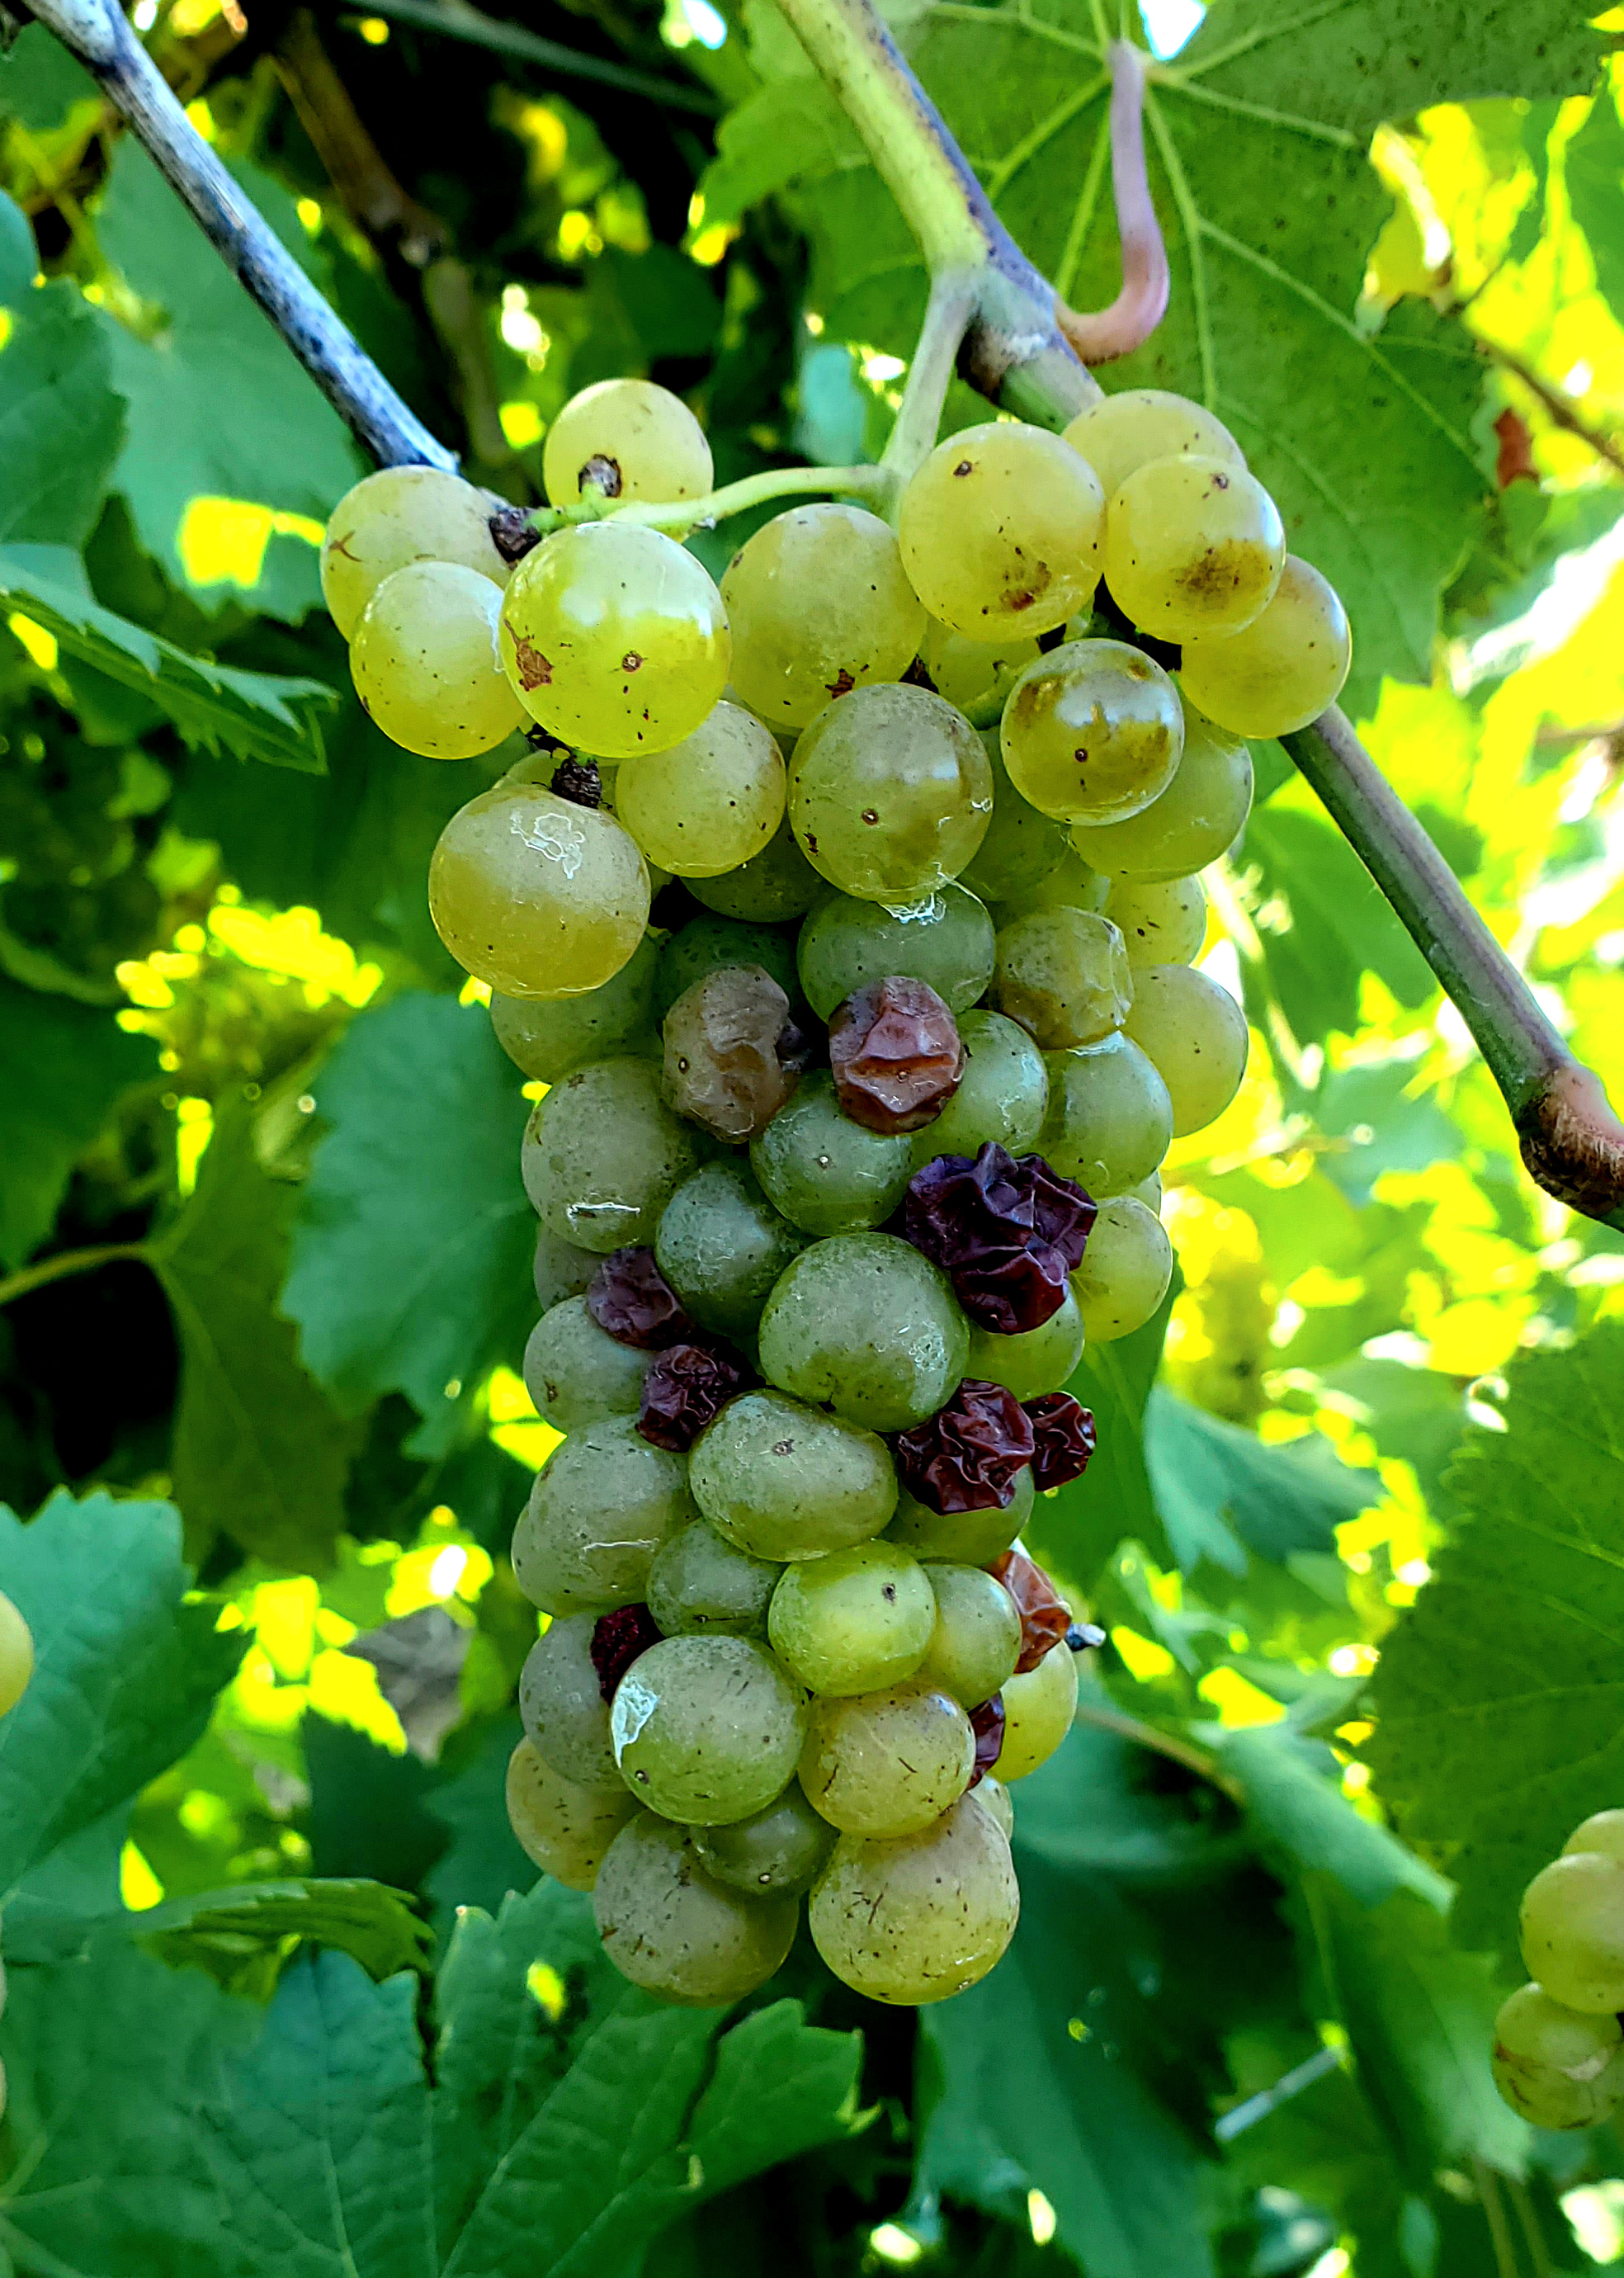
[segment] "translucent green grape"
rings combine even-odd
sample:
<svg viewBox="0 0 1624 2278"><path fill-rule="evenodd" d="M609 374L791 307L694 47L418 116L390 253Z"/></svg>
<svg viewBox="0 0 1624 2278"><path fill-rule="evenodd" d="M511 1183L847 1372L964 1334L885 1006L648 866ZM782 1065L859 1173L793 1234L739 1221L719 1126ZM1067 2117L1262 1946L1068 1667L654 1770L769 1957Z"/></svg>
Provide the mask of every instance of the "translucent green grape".
<svg viewBox="0 0 1624 2278"><path fill-rule="evenodd" d="M1617 2016L1578 2013L1555 2001L1538 1984L1520 1988L1502 2005L1495 2022L1492 2069L1497 2086L1506 2103L1534 2126L1559 2129L1593 2127L1606 2120L1624 2092L1624 2040Z"/></svg>
<svg viewBox="0 0 1624 2278"><path fill-rule="evenodd" d="M1013 786L1004 762L999 735L987 730L981 735L993 777L993 814L980 845L960 874L960 884L993 904L1019 903L1060 868L1070 852L1064 826L1038 810Z"/></svg>
<svg viewBox="0 0 1624 2278"><path fill-rule="evenodd" d="M768 1200L796 1227L812 1235L832 1235L874 1227L891 1215L900 1203L911 1171L909 1137L874 1133L848 1119L838 1105L832 1077L824 1070L808 1072L789 1102L750 1144L751 1166Z"/></svg>
<svg viewBox="0 0 1624 2278"><path fill-rule="evenodd" d="M1085 1319L1075 1297L1069 1292L1060 1308L1045 1322L1032 1330L1003 1335L972 1326L965 1373L970 1378L1004 1385L1022 1402L1060 1389L1068 1382L1082 1356L1085 1341Z"/></svg>
<svg viewBox="0 0 1624 2278"><path fill-rule="evenodd" d="M846 895L896 907L919 903L949 882L970 862L984 836L992 814L992 775L977 732L943 699L912 685L881 684L858 690L824 709L801 736L789 761L789 819L802 849L816 871Z"/></svg>
<svg viewBox="0 0 1624 2278"><path fill-rule="evenodd" d="M928 619L920 649L920 659L936 692L980 728L996 723L1009 691L1020 671L1040 654L1035 638L1018 634L996 642L969 638L933 619Z"/></svg>
<svg viewBox="0 0 1624 2278"><path fill-rule="evenodd" d="M867 684L898 681L913 661L925 633L926 615L904 573L896 539L882 519L854 505L824 502L790 508L762 525L732 559L721 583L733 638L732 682L743 702L774 725L802 728L835 699Z"/></svg>
<svg viewBox="0 0 1624 2278"><path fill-rule="evenodd" d="M1046 815L1071 823L1114 823L1138 813L1165 791L1175 775L1183 747L1184 722L1177 689L1163 669L1136 647L1113 639L1071 641L1046 654L1022 673L1005 707L1001 730L1003 755L1014 789Z"/></svg>
<svg viewBox="0 0 1624 2278"><path fill-rule="evenodd" d="M0 1591L0 1715L7 1714L20 1701L31 1680L34 1666L35 1650L32 1632L19 1609L7 1594Z"/></svg>
<svg viewBox="0 0 1624 2278"><path fill-rule="evenodd" d="M606 1253L622 1245L653 1242L661 1215L675 1189L698 1168L706 1151L698 1129L673 1114L661 1097L658 1070L651 1061L626 1058L598 1062L578 1070L548 1092L530 1115L522 1150L521 1173L532 1204L548 1230L583 1249Z"/></svg>
<svg viewBox="0 0 1624 2278"><path fill-rule="evenodd" d="M767 1632L774 1652L795 1678L818 1695L842 1696L873 1691L912 1675L924 1657L935 1622L935 1601L923 1567L908 1552L889 1542L872 1541L788 1568L774 1593Z"/></svg>
<svg viewBox="0 0 1624 2278"><path fill-rule="evenodd" d="M825 890L819 875L805 859L797 842L789 814L764 851L735 871L720 877L693 877L686 883L697 900L722 916L755 924L779 924L802 916Z"/></svg>
<svg viewBox="0 0 1624 2278"><path fill-rule="evenodd" d="M1113 882L1102 913L1122 931L1130 965L1188 964L1200 955L1205 941L1208 898L1198 877L1188 877L1147 884L1120 878Z"/></svg>
<svg viewBox="0 0 1624 2278"><path fill-rule="evenodd" d="M667 1635L721 1633L742 1636L765 1635L768 1604L783 1567L778 1563L758 1558L727 1540L705 1520L697 1520L667 1538L654 1556L649 1577L647 1603L657 1625Z"/></svg>
<svg viewBox="0 0 1624 2278"><path fill-rule="evenodd" d="M1013 1800L1002 1782L990 1773L985 1773L971 1793L1004 1835L1006 1841L1012 1841L1015 1819Z"/></svg>
<svg viewBox="0 0 1624 2278"><path fill-rule="evenodd" d="M812 1699L800 1769L801 1785L818 1812L843 1832L872 1836L911 1834L930 1824L964 1793L973 1768L974 1742L967 1714L949 1695L924 1679L911 1678L884 1689L850 1697Z"/></svg>
<svg viewBox="0 0 1624 2278"><path fill-rule="evenodd" d="M626 1054L655 1055L658 1041L653 997L660 955L654 938L645 934L621 970L599 987L574 996L545 1000L508 998L493 991L489 1008L493 1032L505 1052L528 1078L553 1084L593 1061Z"/></svg>
<svg viewBox="0 0 1624 2278"><path fill-rule="evenodd" d="M1095 1200L1126 1191L1158 1168L1173 1139L1173 1112L1169 1089L1155 1065L1129 1035L1118 1032L1094 1044L1047 1057L1050 1100L1036 1150L1061 1175L1077 1181Z"/></svg>
<svg viewBox="0 0 1624 2278"><path fill-rule="evenodd" d="M545 1227L538 1227L533 1265L533 1278L538 1303L545 1311L567 1297L583 1294L601 1261L598 1256L553 1236Z"/></svg>
<svg viewBox="0 0 1624 2278"><path fill-rule="evenodd" d="M721 595L697 557L659 531L620 519L560 528L524 555L509 582L500 618L501 659L514 690L530 715L560 741L616 761L674 745L698 728L721 697L728 677L729 640Z"/></svg>
<svg viewBox="0 0 1624 2278"><path fill-rule="evenodd" d="M748 1393L730 1403L696 1442L690 1462L690 1488L700 1510L724 1538L759 1558L784 1563L815 1558L867 1540L883 1531L896 1506L897 1489L890 1453L877 1434L774 1390Z"/></svg>
<svg viewBox="0 0 1624 2278"><path fill-rule="evenodd" d="M579 392L566 403L547 431L543 455L543 480L549 501L556 507L576 504L588 488L606 500L670 501L706 495L713 486L713 455L700 424L679 397L645 378L619 378L603 380Z"/></svg>
<svg viewBox="0 0 1624 2278"><path fill-rule="evenodd" d="M1089 1235L1082 1263L1071 1277L1071 1288L1089 1342L1099 1345L1131 1334L1153 1318L1170 1284L1173 1259L1171 1242L1156 1212L1143 1200L1125 1194L1102 1202Z"/></svg>
<svg viewBox="0 0 1624 2278"><path fill-rule="evenodd" d="M524 723L524 715L501 669L496 629L503 601L502 590L494 581L457 563L416 562L393 571L374 591L357 625L350 659L352 677L362 705L376 725L396 744L423 757L462 760L492 749Z"/></svg>
<svg viewBox="0 0 1624 2278"><path fill-rule="evenodd" d="M870 1232L816 1242L792 1263L774 1288L761 1319L759 1336L760 1367L769 1381L807 1401L830 1404L838 1415L876 1432L901 1431L933 1414L948 1399L964 1372L969 1329L945 1277L909 1244L896 1236Z"/></svg>
<svg viewBox="0 0 1624 2278"><path fill-rule="evenodd" d="M1041 880L1021 890L994 907L995 924L1001 928L1020 916L1058 908L1074 908L1102 915L1111 881L1095 871L1069 845L1060 863Z"/></svg>
<svg viewBox="0 0 1624 2278"><path fill-rule="evenodd" d="M652 1557L667 1535L696 1516L688 1488L685 1460L644 1440L631 1418L614 1416L586 1426L560 1442L539 1472L512 1540L514 1577L527 1598L554 1616L603 1611L644 1601Z"/></svg>
<svg viewBox="0 0 1624 2278"><path fill-rule="evenodd" d="M656 1013L661 1021L680 996L708 973L721 967L759 965L781 984L794 1005L799 991L793 937L774 926L709 914L690 921L671 937L661 954L654 998Z"/></svg>
<svg viewBox="0 0 1624 2278"><path fill-rule="evenodd" d="M1527 1968L1552 1999L1585 2014L1615 2013L1624 2008L1624 1863L1602 1853L1588 1852L1562 1855L1533 1878L1522 1897L1521 1918L1521 1951Z"/></svg>
<svg viewBox="0 0 1624 2278"><path fill-rule="evenodd" d="M1330 583L1309 564L1288 554L1278 586L1262 613L1241 631L1218 639L1187 642L1183 651L1179 677L1190 699L1220 727L1253 738L1278 737L1304 728L1337 699L1351 665L1351 638L1346 611Z"/></svg>
<svg viewBox="0 0 1624 2278"><path fill-rule="evenodd" d="M1163 1204L1163 1181L1160 1172L1151 1173L1144 1180L1136 1183L1128 1192L1159 1217Z"/></svg>
<svg viewBox="0 0 1624 2278"><path fill-rule="evenodd" d="M430 914L444 944L463 968L507 997L550 999L583 995L608 982L631 959L644 937L652 893L643 855L611 814L572 804L538 785L500 783L451 816L429 865L428 893Z"/></svg>
<svg viewBox="0 0 1624 2278"><path fill-rule="evenodd" d="M1254 775L1251 755L1245 743L1206 722L1186 702L1184 757L1170 785L1159 799L1130 820L1101 829L1077 828L1072 834L1073 847L1094 868L1112 877L1157 883L1190 876L1224 855L1244 830L1252 803Z"/></svg>
<svg viewBox="0 0 1624 2278"><path fill-rule="evenodd" d="M526 1737L554 1770L577 1788L621 1798L626 1793L611 1746L608 1708L590 1650L599 1616L589 1612L554 1619L530 1651L520 1674L518 1703Z"/></svg>
<svg viewBox="0 0 1624 2278"><path fill-rule="evenodd" d="M1064 440L1086 459L1098 477L1108 501L1129 475L1151 461L1192 454L1245 469L1245 455L1227 428L1205 407L1167 391L1135 388L1104 396L1079 413L1064 432Z"/></svg>
<svg viewBox="0 0 1624 2278"><path fill-rule="evenodd" d="M942 1154L974 1157L985 1143L996 1143L1016 1156L1033 1150L1048 1107L1048 1076L1042 1055L1026 1031L1001 1013L979 1010L960 1015L957 1024L966 1066L958 1090L934 1123L911 1135L913 1170Z"/></svg>
<svg viewBox="0 0 1624 2278"><path fill-rule="evenodd" d="M705 1166L675 1191L660 1220L655 1247L660 1271L700 1326L733 1340L752 1342L761 1311L780 1275L805 1243L806 1237L771 1205L744 1163L728 1158Z"/></svg>
<svg viewBox="0 0 1624 2278"><path fill-rule="evenodd" d="M836 1841L835 1831L812 1808L797 1781L760 1813L723 1827L705 1827L695 1831L696 1851L707 1872L721 1884L751 1897L796 1898L810 1888Z"/></svg>
<svg viewBox="0 0 1624 2278"><path fill-rule="evenodd" d="M638 1413L644 1377L653 1357L611 1338L592 1319L582 1296L563 1300L540 1319L527 1342L522 1365L525 1385L539 1416L566 1434L605 1416Z"/></svg>
<svg viewBox="0 0 1624 2278"><path fill-rule="evenodd" d="M1204 1128L1225 1111L1239 1089L1248 1058L1249 1039L1245 1013L1231 995L1202 973L1183 965L1142 967L1137 973L1133 1003L1125 1024L1126 1033L1149 1058L1164 1081L1172 1104L1174 1135L1182 1136Z"/></svg>
<svg viewBox="0 0 1624 2278"><path fill-rule="evenodd" d="M1052 1756L1069 1733L1075 1714L1078 1691L1077 1661L1063 1642L1050 1647L1033 1670L1010 1678L1002 1688L1005 1721L1003 1743L995 1766L999 1778L1008 1785L1026 1776Z"/></svg>
<svg viewBox="0 0 1624 2278"><path fill-rule="evenodd" d="M416 466L381 470L358 482L339 502L329 519L321 551L320 571L324 600L341 636L351 639L377 585L395 571L415 562L455 563L503 586L511 570L491 538L490 517L496 501L455 476L436 469Z"/></svg>
<svg viewBox="0 0 1624 2278"><path fill-rule="evenodd" d="M1574 1831L1563 1846L1563 1856L1590 1852L1597 1853L1624 1864L1624 1809L1608 1809L1590 1816Z"/></svg>
<svg viewBox="0 0 1624 2278"><path fill-rule="evenodd" d="M814 1943L831 1971L850 1987L870 1999L904 2006L924 2005L960 1993L986 1976L1007 1949L1019 1914L1019 1893L1007 1837L976 1791L964 1797L934 1824L904 1838L866 1839L849 1835L841 1838L812 1892L807 1916Z"/></svg>
<svg viewBox="0 0 1624 2278"><path fill-rule="evenodd" d="M1094 1043L1122 1026L1133 999L1133 980L1122 933L1109 919L1071 906L1031 913L1010 922L998 932L993 994L1002 1012L1028 1030L1042 1051L1055 1051Z"/></svg>
<svg viewBox="0 0 1624 2278"><path fill-rule="evenodd" d="M526 1739L520 1739L510 1758L506 1777L506 1804L514 1835L534 1865L569 1888L588 1892L593 1886L610 1844L637 1808L622 1784L618 1797L584 1790L566 1780Z"/></svg>
<svg viewBox="0 0 1624 2278"><path fill-rule="evenodd" d="M930 1564L928 1574L936 1606L934 1627L919 1672L969 1709L993 1697L1014 1673L1021 1647L1022 1623L1012 1597L997 1578L975 1565L942 1561Z"/></svg>
<svg viewBox="0 0 1624 2278"><path fill-rule="evenodd" d="M1090 599L1098 578L1104 496L1094 473L1061 439L1042 429L1017 423L994 422L965 429L940 443L913 476L902 497L898 535L908 577L931 615L962 635L988 641L1006 641L1011 634L1030 638L1064 623Z"/></svg>
<svg viewBox="0 0 1624 2278"><path fill-rule="evenodd" d="M827 1021L844 998L868 982L896 975L915 978L930 985L957 1015L965 1013L982 995L993 973L994 925L982 903L960 885L950 883L917 904L894 907L831 893L804 921L797 948L797 967L805 998L820 1020Z"/></svg>
<svg viewBox="0 0 1624 2278"><path fill-rule="evenodd" d="M1285 557L1285 530L1273 500L1256 479L1227 459L1184 455L1147 462L1126 478L1111 497L1106 516L1103 553L1105 579L1115 600L1138 629L1178 643L1239 631L1262 613L1279 583Z"/></svg>
<svg viewBox="0 0 1624 2278"><path fill-rule="evenodd" d="M714 876L738 868L765 851L785 818L786 774L782 754L770 730L740 707L721 701L692 733L677 745L626 761L617 772L614 805L618 818L650 861L681 877Z"/></svg>
<svg viewBox="0 0 1624 2278"><path fill-rule="evenodd" d="M702 2007L729 2005L765 1983L781 1967L793 1940L799 1911L795 1899L750 1898L711 1877L700 1863L692 1830L640 1812L619 1832L605 1858L593 1894L594 1915L606 1954L630 1982L674 2001Z"/></svg>
<svg viewBox="0 0 1624 2278"><path fill-rule="evenodd" d="M988 1565L1013 1545L1032 1515L1036 1491L1029 1465L1017 1473L1009 1506L942 1516L917 1500L905 1489L900 1490L895 1514L886 1530L886 1538L907 1548L924 1563L943 1561L980 1566Z"/></svg>
<svg viewBox="0 0 1624 2278"><path fill-rule="evenodd" d="M733 1635L712 1634L666 1638L638 1656L620 1680L610 1708L611 1739L622 1777L637 1799L665 1817L690 1824L722 1824L753 1815L773 1801L794 1776L807 1723L801 1693L764 1646Z"/></svg>

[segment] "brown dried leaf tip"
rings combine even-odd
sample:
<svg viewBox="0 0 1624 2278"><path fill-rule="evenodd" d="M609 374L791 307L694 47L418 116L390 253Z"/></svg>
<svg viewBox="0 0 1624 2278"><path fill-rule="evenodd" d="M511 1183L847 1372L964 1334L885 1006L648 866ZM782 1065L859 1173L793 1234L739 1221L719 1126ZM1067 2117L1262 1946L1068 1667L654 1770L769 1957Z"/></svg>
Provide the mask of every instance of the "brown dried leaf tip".
<svg viewBox="0 0 1624 2278"><path fill-rule="evenodd" d="M789 1020L787 992L759 965L719 967L692 984L675 1003L663 1023L664 1083L673 1108L725 1141L738 1144L757 1135L793 1095L805 1059L804 1041Z"/></svg>
<svg viewBox="0 0 1624 2278"><path fill-rule="evenodd" d="M889 1135L914 1131L935 1120L959 1088L964 1067L964 1050L950 1008L927 984L911 978L888 977L858 990L835 1010L829 1028L830 1063L840 1105L850 1120L869 1129Z"/></svg>
<svg viewBox="0 0 1624 2278"><path fill-rule="evenodd" d="M596 1270L586 1291L586 1308L597 1325L619 1342L641 1350L657 1350L692 1337L695 1326L659 1270L652 1248L630 1246L613 1251Z"/></svg>
<svg viewBox="0 0 1624 2278"><path fill-rule="evenodd" d="M900 1434L895 1444L896 1464L902 1484L921 1502L942 1516L1008 1507L1013 1499L1018 1475L1032 1460L1034 1446L1033 1428L1023 1409L1006 1387L988 1381L964 1379L948 1403L922 1423Z"/></svg>
<svg viewBox="0 0 1624 2278"><path fill-rule="evenodd" d="M673 1345L660 1354L644 1377L637 1430L649 1442L675 1453L686 1453L726 1403L754 1380L741 1357L723 1346L694 1341Z"/></svg>

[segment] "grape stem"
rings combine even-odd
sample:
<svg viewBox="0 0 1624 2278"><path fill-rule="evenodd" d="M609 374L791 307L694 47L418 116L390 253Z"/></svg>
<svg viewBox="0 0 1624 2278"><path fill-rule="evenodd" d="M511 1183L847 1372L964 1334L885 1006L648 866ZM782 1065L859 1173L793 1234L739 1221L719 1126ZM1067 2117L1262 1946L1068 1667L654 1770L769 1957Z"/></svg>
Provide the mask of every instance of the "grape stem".
<svg viewBox="0 0 1624 2278"><path fill-rule="evenodd" d="M1165 247L1148 184L1143 127L1144 96L1148 62L1144 51L1127 40L1117 40L1109 48L1112 83L1109 120L1113 187L1123 270L1123 287L1109 308L1085 315L1071 310L1056 295L1056 312L1061 330L1075 352L1091 365L1131 353L1151 337L1166 311L1171 285Z"/></svg>
<svg viewBox="0 0 1624 2278"><path fill-rule="evenodd" d="M812 494L858 496L886 503L895 487L895 476L882 466L861 464L845 467L808 466L770 469L726 485L699 498L671 501L609 501L595 492L572 506L531 509L525 518L530 527L542 536L570 524L612 519L682 535L779 498Z"/></svg>
<svg viewBox="0 0 1624 2278"><path fill-rule="evenodd" d="M115 1243L64 1251L25 1267L0 1280L0 1309L55 1281L112 1263L144 1259L147 1254L143 1246L136 1243Z"/></svg>

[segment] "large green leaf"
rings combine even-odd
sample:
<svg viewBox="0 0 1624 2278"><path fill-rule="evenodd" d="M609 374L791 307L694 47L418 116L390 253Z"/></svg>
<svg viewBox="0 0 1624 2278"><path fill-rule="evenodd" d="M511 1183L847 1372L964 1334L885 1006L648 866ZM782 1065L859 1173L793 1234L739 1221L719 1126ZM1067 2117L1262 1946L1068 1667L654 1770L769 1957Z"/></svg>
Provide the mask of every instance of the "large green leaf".
<svg viewBox="0 0 1624 2278"><path fill-rule="evenodd" d="M1360 1027L1360 990L1364 973L1375 973L1402 1005L1418 1008L1433 996L1437 984L1423 959L1346 839L1323 818L1277 799L1254 811L1247 831L1243 860L1256 866L1267 923L1259 927L1264 964L1270 985L1299 1043L1323 1043L1332 1029L1352 1036Z"/></svg>
<svg viewBox="0 0 1624 2278"><path fill-rule="evenodd" d="M11 318L0 350L0 542L83 544L95 524L124 437L124 405L111 385L110 348L103 323L72 283L61 279L14 295L7 292Z"/></svg>
<svg viewBox="0 0 1624 2278"><path fill-rule="evenodd" d="M1437 1854L1460 1886L1455 1921L1462 1941L1515 1952L1515 1913L1523 1886L1558 1852L1574 1824L1624 1794L1624 1323L1605 1322L1570 1349L1522 1354L1507 1369L1502 1430L1474 1428L1452 1478L1461 1511L1456 1541L1438 1556L1434 1577L1385 1642L1373 1684L1377 1724L1369 1749L1382 1787L1410 1836Z"/></svg>
<svg viewBox="0 0 1624 2278"><path fill-rule="evenodd" d="M1188 1571L1206 1559L1234 1574L1245 1573L1247 1552L1282 1563L1296 1553L1333 1553L1336 1526L1354 1517L1381 1495L1376 1474L1345 1464L1318 1433L1285 1444L1269 1444L1157 1387L1150 1392L1145 1419L1145 1453L1151 1484L1176 1562Z"/></svg>
<svg viewBox="0 0 1624 2278"><path fill-rule="evenodd" d="M0 1264L19 1265L48 1235L76 1158L95 1138L119 1093L156 1072L156 1053L149 1040L120 1030L111 1014L0 981L0 1064L19 1073L0 1092L0 1158L5 1167L0 1189Z"/></svg>
<svg viewBox="0 0 1624 2278"><path fill-rule="evenodd" d="M1149 1323L1123 1340L1087 1346L1067 1388L1095 1418L1096 1451L1081 1479L1039 1498L1025 1534L1035 1554L1068 1579L1086 1588L1125 1536L1144 1542L1162 1563L1172 1563L1146 1466L1145 1410L1163 1347L1170 1306L1181 1284L1177 1275L1167 1299Z"/></svg>

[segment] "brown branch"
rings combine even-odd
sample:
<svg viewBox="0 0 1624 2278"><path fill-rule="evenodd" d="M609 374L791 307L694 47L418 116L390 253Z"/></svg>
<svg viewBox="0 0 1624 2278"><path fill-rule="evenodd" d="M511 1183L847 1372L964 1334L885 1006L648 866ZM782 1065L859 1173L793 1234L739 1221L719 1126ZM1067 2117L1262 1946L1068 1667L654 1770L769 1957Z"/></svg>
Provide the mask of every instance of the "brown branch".
<svg viewBox="0 0 1624 2278"><path fill-rule="evenodd" d="M1570 395L1546 379L1515 351L1480 333L1475 335L1484 355L1513 375L1536 397L1555 424L1576 437L1613 470L1624 476L1624 446L1592 424Z"/></svg>
<svg viewBox="0 0 1624 2278"><path fill-rule="evenodd" d="M1147 57L1129 41L1119 40L1109 50L1113 84L1109 111L1113 189L1122 258L1123 285L1115 301L1105 310L1079 313L1056 296L1056 317L1062 332L1075 352L1090 366L1130 353L1148 340L1166 312L1170 293L1170 275L1164 241L1149 188L1143 126L1143 110Z"/></svg>

